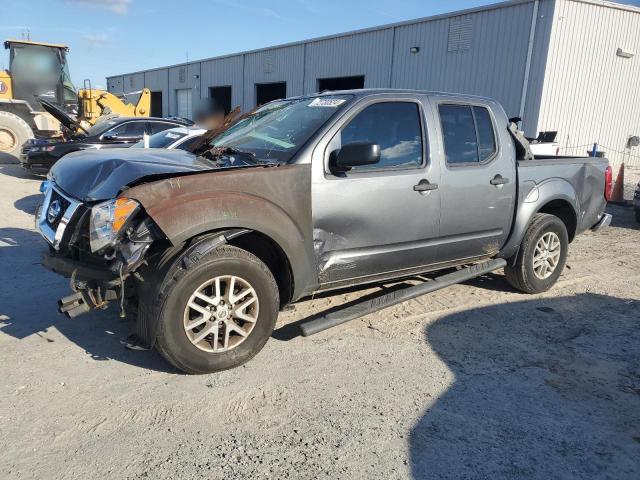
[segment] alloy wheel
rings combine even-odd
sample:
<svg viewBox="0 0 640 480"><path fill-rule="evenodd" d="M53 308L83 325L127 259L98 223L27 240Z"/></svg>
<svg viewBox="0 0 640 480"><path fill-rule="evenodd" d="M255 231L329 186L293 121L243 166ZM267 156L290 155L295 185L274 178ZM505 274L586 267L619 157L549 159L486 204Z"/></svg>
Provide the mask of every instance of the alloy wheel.
<svg viewBox="0 0 640 480"><path fill-rule="evenodd" d="M221 353L232 349L244 342L254 328L258 318L259 308L259 301L255 290L251 284L241 277L230 275L222 275L209 280L198 287L188 300L184 313L184 329L187 336L193 345L202 350L213 353Z"/></svg>

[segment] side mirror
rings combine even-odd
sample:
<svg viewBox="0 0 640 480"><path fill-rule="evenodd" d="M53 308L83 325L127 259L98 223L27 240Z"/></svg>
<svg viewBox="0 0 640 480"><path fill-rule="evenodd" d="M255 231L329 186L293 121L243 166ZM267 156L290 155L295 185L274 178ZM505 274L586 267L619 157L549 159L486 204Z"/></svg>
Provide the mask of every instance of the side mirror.
<svg viewBox="0 0 640 480"><path fill-rule="evenodd" d="M375 164L380 161L381 153L380 145L366 142L355 142L342 146L342 148L331 153L330 164L338 170L345 171L353 167Z"/></svg>

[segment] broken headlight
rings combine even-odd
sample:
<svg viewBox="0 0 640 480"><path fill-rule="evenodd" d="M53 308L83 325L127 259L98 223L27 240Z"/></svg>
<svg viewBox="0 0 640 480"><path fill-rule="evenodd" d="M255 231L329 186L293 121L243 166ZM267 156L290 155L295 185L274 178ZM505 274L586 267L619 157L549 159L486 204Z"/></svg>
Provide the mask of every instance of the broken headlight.
<svg viewBox="0 0 640 480"><path fill-rule="evenodd" d="M106 247L114 246L116 240L128 221L139 208L137 201L122 197L117 199L104 202L92 207L90 221L90 246L93 253L101 250Z"/></svg>

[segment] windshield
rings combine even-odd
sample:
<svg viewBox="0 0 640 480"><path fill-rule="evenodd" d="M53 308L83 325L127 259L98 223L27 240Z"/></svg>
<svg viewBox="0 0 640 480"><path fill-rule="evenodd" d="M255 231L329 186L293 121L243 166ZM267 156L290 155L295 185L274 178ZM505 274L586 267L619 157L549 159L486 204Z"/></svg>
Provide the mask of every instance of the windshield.
<svg viewBox="0 0 640 480"><path fill-rule="evenodd" d="M77 93L73 84L71 80L68 63L66 62L66 58L64 55L63 58L64 62L62 72L62 81L64 92L64 97L65 103L77 103Z"/></svg>
<svg viewBox="0 0 640 480"><path fill-rule="evenodd" d="M170 129L154 134L149 137L149 148L165 148L174 143L180 139L185 137L188 133L188 129ZM139 141L130 148L144 148L144 140Z"/></svg>
<svg viewBox="0 0 640 480"><path fill-rule="evenodd" d="M352 95L330 95L318 97L309 97L305 98L272 102L264 106L248 117L240 121L212 140L210 144L213 147L229 147L255 154L257 159L265 161L288 162L316 131L351 99Z"/></svg>
<svg viewBox="0 0 640 480"><path fill-rule="evenodd" d="M119 119L113 119L111 120L106 120L100 121L92 126L86 131L89 136L96 136L100 135L105 132L112 127L119 123Z"/></svg>

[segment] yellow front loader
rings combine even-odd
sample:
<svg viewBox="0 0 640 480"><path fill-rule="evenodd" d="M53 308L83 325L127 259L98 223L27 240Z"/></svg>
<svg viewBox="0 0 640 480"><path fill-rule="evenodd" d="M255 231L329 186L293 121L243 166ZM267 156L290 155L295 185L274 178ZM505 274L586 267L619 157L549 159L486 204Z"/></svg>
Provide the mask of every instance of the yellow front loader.
<svg viewBox="0 0 640 480"><path fill-rule="evenodd" d="M37 42L25 40L8 40L3 43L10 55L9 71L0 70L0 155L5 154L17 157L26 141L35 137L44 138L64 137L77 132L69 132L59 121L60 115L67 115L84 130L104 118L115 116L129 116L134 117L149 116L151 99L150 91L145 88L139 92L139 98L136 104L127 103L116 95L103 90L93 89L87 81L82 89L77 92L71 81L66 57L69 49L66 45ZM57 114L53 116L46 105L54 105Z"/></svg>

